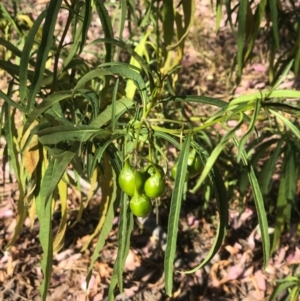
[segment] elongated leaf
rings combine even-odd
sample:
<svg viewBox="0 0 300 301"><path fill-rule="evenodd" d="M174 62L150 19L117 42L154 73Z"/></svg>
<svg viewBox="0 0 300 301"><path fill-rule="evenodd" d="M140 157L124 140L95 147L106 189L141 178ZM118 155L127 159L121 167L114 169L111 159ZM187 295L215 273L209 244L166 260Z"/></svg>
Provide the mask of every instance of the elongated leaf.
<svg viewBox="0 0 300 301"><path fill-rule="evenodd" d="M58 189L61 208L61 218L59 226L53 242L53 254L55 254L61 250L63 248L65 239L65 234L67 226L67 195L68 189L66 181L60 180L58 184Z"/></svg>
<svg viewBox="0 0 300 301"><path fill-rule="evenodd" d="M140 57L147 55L146 48L147 39L151 33L151 30L147 30L142 36L138 44L134 49L134 53L138 55L136 55L132 56L130 60L130 65L140 68L142 67L141 62L142 64L142 61L137 59L137 56ZM134 97L136 90L136 85L134 81L133 80L129 80L126 85L125 91L126 93L126 97L130 98L134 98ZM143 107L147 104L143 103Z"/></svg>
<svg viewBox="0 0 300 301"><path fill-rule="evenodd" d="M70 90L68 91L62 91L54 93L49 96L45 99L38 105L34 108L28 116L28 117L24 126L23 132L26 132L33 121L35 120L48 109L56 103L60 101L68 98L71 97L72 91Z"/></svg>
<svg viewBox="0 0 300 301"><path fill-rule="evenodd" d="M77 90L85 85L86 83L95 78L99 78L103 76L110 75L121 75L122 77L130 79L135 82L141 94L143 100L145 101L146 97L146 87L143 79L137 70L136 67L128 65L129 64L120 63L116 63L112 66L107 67L101 66L96 69L91 71L85 75L81 78L80 79L75 87L74 86L73 95L74 95L76 91Z"/></svg>
<svg viewBox="0 0 300 301"><path fill-rule="evenodd" d="M93 159L91 163L91 167L90 168L92 172L95 168L97 163L101 161L103 155L108 146L116 139L122 136L114 136L109 139L102 145L99 147L98 147L96 151Z"/></svg>
<svg viewBox="0 0 300 301"><path fill-rule="evenodd" d="M178 35L179 39L176 43L167 47L167 50L173 50L181 44L188 34L190 29L192 25L194 20L195 10L195 0L186 0L182 2L181 3L183 9L184 17L184 24L183 33Z"/></svg>
<svg viewBox="0 0 300 301"><path fill-rule="evenodd" d="M202 96L192 95L180 96L176 95L178 96L172 96L166 99L162 100L162 102L176 101L179 102L194 102L206 104L223 108L226 108L228 105L228 103L220 99L209 97L201 95Z"/></svg>
<svg viewBox="0 0 300 301"><path fill-rule="evenodd" d="M273 35L275 42L275 48L279 48L279 37L278 20L277 2L277 0L269 0L269 4L271 16L272 26L273 31Z"/></svg>
<svg viewBox="0 0 300 301"><path fill-rule="evenodd" d="M185 140L180 153L178 161L177 171L174 183L174 189L172 194L171 205L169 214L168 225L167 242L164 260L165 285L166 293L170 296L172 295L173 283L173 266L176 252L176 248L178 229L179 216L180 214L182 199L183 192L185 184L185 176L187 169L187 165L190 147L191 137L192 136L188 135Z"/></svg>
<svg viewBox="0 0 300 301"><path fill-rule="evenodd" d="M256 123L257 123L257 117L259 113L261 106L261 101L258 99L255 103L254 107L254 111L252 115L251 121L248 129L240 141L239 147L237 160L238 162L240 161L241 153L241 149L244 149L245 143L246 145L247 140L253 131Z"/></svg>
<svg viewBox="0 0 300 301"><path fill-rule="evenodd" d="M107 10L104 4L101 0L94 0L94 3L96 7L99 17L101 21L102 27L105 37L106 38L113 39L114 37L113 30L111 22L111 18L110 18ZM105 61L110 63L113 59L113 48L111 44L107 43L105 44L106 52L106 57Z"/></svg>
<svg viewBox="0 0 300 301"><path fill-rule="evenodd" d="M14 101L0 90L0 98L1 98L8 104L13 107L18 109L22 112L26 112L26 108L20 104Z"/></svg>
<svg viewBox="0 0 300 301"><path fill-rule="evenodd" d="M213 167L220 154L224 148L226 144L233 136L235 131L242 125L243 120L243 116L244 115L240 114L240 119L236 126L232 129L223 137L219 143L212 152L208 159L207 160L204 168L199 179L194 187L190 192L195 193L209 174Z"/></svg>
<svg viewBox="0 0 300 301"><path fill-rule="evenodd" d="M285 124L285 126L287 126L295 135L299 140L300 138L300 132L298 128L292 123L280 114L273 110L271 110L269 111L273 114Z"/></svg>
<svg viewBox="0 0 300 301"><path fill-rule="evenodd" d="M114 291L117 284L119 284L120 291L122 292L123 280L122 276L124 267L124 258L126 259L129 249L131 232L133 228L133 216L128 205L128 197L122 192L121 201L121 210L119 218L118 244L118 248L117 257L114 266L108 293L108 297L109 301L115 300L114 295Z"/></svg>
<svg viewBox="0 0 300 301"><path fill-rule="evenodd" d="M285 185L286 185L286 181L285 174L281 174L280 182L278 194L276 206L276 220L272 244L271 253L275 252L278 248L280 240L280 238L284 229L285 222L286 208L287 203Z"/></svg>
<svg viewBox="0 0 300 301"><path fill-rule="evenodd" d="M268 226L267 215L265 211L264 204L263 196L262 196L258 181L255 174L253 167L249 165L247 156L246 151L242 150L241 156L243 163L248 169L248 175L253 194L254 199L259 223L259 227L262 240L263 253L264 263L264 268L269 264L270 254L270 240L268 230ZM237 138L233 136L233 140L237 148L239 143Z"/></svg>
<svg viewBox="0 0 300 301"><path fill-rule="evenodd" d="M21 57L22 53L22 51L10 42L5 39L1 37L0 38L0 45L4 46L7 50L11 51L15 56L20 57ZM34 63L32 60L30 61Z"/></svg>
<svg viewBox="0 0 300 301"><path fill-rule="evenodd" d="M81 53L82 52L84 47L86 44L87 37L87 33L88 33L92 18L92 5L91 0L85 0L84 5L84 15L82 29L81 35L82 35L79 52Z"/></svg>
<svg viewBox="0 0 300 301"><path fill-rule="evenodd" d="M14 78L17 78L19 74L19 65L13 63L9 61L5 61L0 59L0 68L4 70L8 73ZM28 70L28 78L31 82L34 76L34 72L30 70Z"/></svg>
<svg viewBox="0 0 300 301"><path fill-rule="evenodd" d="M226 234L226 230L228 223L228 204L227 191L224 182L220 173L218 169L214 167L212 178L214 189L215 194L218 206L220 219L217 231L215 240L210 250L203 261L199 265L193 269L183 272L187 274L193 273L200 269L206 264L211 261L211 260L216 254L220 248L224 240Z"/></svg>
<svg viewBox="0 0 300 301"><path fill-rule="evenodd" d="M52 268L53 247L52 236L52 222L51 224L52 216L52 198L53 192L61 178L67 166L74 156L79 146L78 144L74 144L70 150L66 151L61 155L60 159L55 158L55 159L50 160L49 164L43 178L40 190L36 200L36 205L37 213L40 224L39 238L43 251L43 257L41 263L44 278L40 288L41 296L43 301L46 301L46 298L50 280Z"/></svg>
<svg viewBox="0 0 300 301"><path fill-rule="evenodd" d="M286 290L288 288L297 285L298 279L296 277L292 277L295 278L289 281L286 279L284 279L285 281L277 286L276 287L273 291L270 297L269 296L269 301L276 301L278 296L281 292Z"/></svg>
<svg viewBox="0 0 300 301"><path fill-rule="evenodd" d="M167 134L162 132L156 131L154 133L154 137L161 138L167 141L172 144L172 145L178 149L180 149L180 145L174 138Z"/></svg>
<svg viewBox="0 0 300 301"><path fill-rule="evenodd" d="M132 64L132 58L130 61L130 65L134 66L138 66L142 68L146 75L149 80L149 87L152 91L154 88L154 78L149 64L143 57L144 52L138 51L139 52L136 51L138 46L134 49L124 42L124 41L113 39L99 38L90 43L92 44L96 44L100 42L110 43L123 49L129 53L134 59L139 64ZM144 36L141 38L144 39ZM144 44L145 48L146 44Z"/></svg>
<svg viewBox="0 0 300 301"><path fill-rule="evenodd" d="M88 270L87 279L86 277L87 287L91 278L94 265L94 264L97 260L99 256L99 254L105 243L105 241L112 228L113 224L114 212L114 204L116 196L116 192L115 190L117 186L115 185L114 184L113 192L112 192L107 213L105 217L102 229L99 235L95 249L91 259L91 262ZM112 169L112 175L111 182L116 182L116 175L114 171Z"/></svg>
<svg viewBox="0 0 300 301"><path fill-rule="evenodd" d="M91 122L90 126L96 128L100 128L104 125L111 120L113 108L110 104L100 115ZM116 115L120 115L122 114L132 107L134 103L132 99L124 98L120 98L122 99L117 100L115 106L115 113Z"/></svg>
<svg viewBox="0 0 300 301"><path fill-rule="evenodd" d="M121 12L120 17L118 33L119 40L123 41L123 32L126 20L127 8L127 0L121 0L120 3ZM119 52L118 50L118 54L119 56Z"/></svg>
<svg viewBox="0 0 300 301"><path fill-rule="evenodd" d="M296 194L297 184L296 172L297 164L295 158L295 150L294 146L289 144L285 155L285 165L284 172L286 180L286 198L292 203L294 203Z"/></svg>
<svg viewBox="0 0 300 301"><path fill-rule="evenodd" d="M162 7L162 11L163 31L163 35L164 45L165 47L170 46L174 37L174 13L173 0L165 0L163 3Z"/></svg>
<svg viewBox="0 0 300 301"><path fill-rule="evenodd" d="M217 0L216 3L216 32L218 32L220 28L220 24L222 19L222 14L223 0Z"/></svg>
<svg viewBox="0 0 300 301"><path fill-rule="evenodd" d="M28 66L30 59L31 54L36 37L36 35L46 15L47 11L48 10L44 10L38 17L33 24L33 25L30 29L26 38L21 57L19 71L19 81L20 85L19 87L20 99L22 103L23 103L27 96L27 84Z"/></svg>
<svg viewBox="0 0 300 301"><path fill-rule="evenodd" d="M6 137L6 145L8 153L10 160L10 165L13 170L17 180L18 188L20 195L17 206L18 210L17 223L15 228L14 233L8 244L5 248L10 248L14 244L20 233L23 227L27 214L27 208L25 207L24 196L25 192L24 190L25 184L24 182L25 178L21 177L21 167L18 158L18 154L14 140L14 136L16 129L15 129L13 121L15 117L15 108L12 112L10 105L8 103L4 103L2 109L4 112L5 119L4 124L4 129L6 134L5 139Z"/></svg>
<svg viewBox="0 0 300 301"><path fill-rule="evenodd" d="M268 90L265 90L261 91L248 94L246 94L233 98L237 102L246 102L250 100L270 98L296 98L296 99L300 98L300 91L292 90L276 90L272 91ZM268 104L268 102L264 102L261 104Z"/></svg>
<svg viewBox="0 0 300 301"><path fill-rule="evenodd" d="M267 195L271 187L271 179L273 175L276 163L282 151L282 145L285 139L283 137L277 144L275 149L264 166L259 177L259 181L261 189L261 191L263 195Z"/></svg>
<svg viewBox="0 0 300 301"><path fill-rule="evenodd" d="M112 134L111 131L103 130L95 128L88 126L83 126L83 125L75 127L73 126L64 126L60 126L52 127L41 130L37 133L39 137L39 141L43 144L55 144L66 141L70 140L83 142L88 140L94 135L100 138L106 138L111 137Z"/></svg>
<svg viewBox="0 0 300 301"><path fill-rule="evenodd" d="M107 218L108 211L111 205L116 199L117 185L116 177L117 176L113 177L113 169L110 162L108 155L104 153L104 172L102 175L100 185L101 190L102 198L99 210L100 212L100 218L97 226L93 233L91 234L86 242L82 248L82 251L84 251L92 241L96 235L100 232L105 222L106 216Z"/></svg>
<svg viewBox="0 0 300 301"><path fill-rule="evenodd" d="M277 81L276 81L272 87L272 90L276 90L279 85L284 81L287 75L291 69L294 62L294 60L291 60L287 65L284 70L281 74Z"/></svg>
<svg viewBox="0 0 300 301"><path fill-rule="evenodd" d="M43 78L46 62L48 60L48 56L50 49L52 45L54 31L58 13L62 2L62 0L50 0L47 9L47 14L43 26L42 39L38 50L37 55L35 70L34 76L30 87L27 107L27 111L30 112L34 105L36 95L40 89Z"/></svg>
<svg viewBox="0 0 300 301"><path fill-rule="evenodd" d="M113 133L116 127L116 105L117 95L119 83L119 79L118 78L115 84L112 97L111 114L111 128Z"/></svg>
<svg viewBox="0 0 300 301"><path fill-rule="evenodd" d="M241 0L239 3L238 22L238 26L237 45L238 49L237 54L238 73L238 77L241 77L244 60L244 56L243 55L245 42L246 26L247 12L248 0Z"/></svg>

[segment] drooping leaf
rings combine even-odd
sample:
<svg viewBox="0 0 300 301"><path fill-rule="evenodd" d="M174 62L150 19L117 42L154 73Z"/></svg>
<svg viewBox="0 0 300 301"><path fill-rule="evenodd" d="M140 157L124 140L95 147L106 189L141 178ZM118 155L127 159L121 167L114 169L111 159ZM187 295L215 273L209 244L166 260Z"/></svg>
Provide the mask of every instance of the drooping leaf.
<svg viewBox="0 0 300 301"><path fill-rule="evenodd" d="M195 14L195 0L187 0L182 2L181 3L182 7L184 16L184 23L183 34L180 34L179 36L179 40L175 43L174 44L167 47L167 50L174 50L180 44L181 44L188 34L191 27L193 23Z"/></svg>
<svg viewBox="0 0 300 301"><path fill-rule="evenodd" d="M47 293L50 281L51 274L52 268L53 246L52 229L52 199L53 193L63 174L67 166L74 156L79 146L77 142L68 150L61 154L60 158L53 158L49 163L43 177L40 190L36 200L36 205L37 213L40 224L39 237L40 241L43 251L43 255L41 263L44 278L42 283L40 289L41 296L43 301L46 301Z"/></svg>
<svg viewBox="0 0 300 301"><path fill-rule="evenodd" d="M53 242L53 254L57 253L63 248L65 240L65 234L67 226L67 199L68 189L67 184L64 180L60 180L58 184L58 190L60 202L61 214L61 218L60 223Z"/></svg>
<svg viewBox="0 0 300 301"><path fill-rule="evenodd" d="M286 209L287 203L285 187L286 183L286 179L284 174L283 174L280 179L280 183L279 188L276 205L276 214L275 221L276 219L275 225L272 244L271 253L275 252L278 248L280 240L280 238L284 229L284 227L286 220L285 218L286 214Z"/></svg>
<svg viewBox="0 0 300 301"><path fill-rule="evenodd" d="M238 21L238 26L237 45L237 49L238 47L237 54L238 75L238 77L241 77L242 73L243 63L244 65L244 60L243 51L244 53L245 39L246 29L247 23L246 25L247 14L248 0L242 0L239 2Z"/></svg>
<svg viewBox="0 0 300 301"><path fill-rule="evenodd" d="M34 43L36 38L36 35L47 13L47 10L44 10L38 17L33 24L33 25L30 29L26 38L24 46L22 51L19 69L19 82L20 86L19 87L20 99L21 103L24 103L24 101L27 97L27 84L28 66L32 52Z"/></svg>
<svg viewBox="0 0 300 301"><path fill-rule="evenodd" d="M24 126L23 132L26 132L30 126L32 122L38 118L39 117L48 109L56 103L60 101L68 98L71 97L72 91L70 90L68 91L61 91L54 93L50 95L46 98L38 105L32 110L30 114L29 114Z"/></svg>
<svg viewBox="0 0 300 301"><path fill-rule="evenodd" d="M96 7L97 11L98 14L101 21L102 28L105 36L105 38L112 39L114 38L113 27L112 29L111 19L107 10L104 4L101 0L94 0L94 3ZM109 62L113 61L113 48L111 44L107 43L105 43L106 55L105 62Z"/></svg>
<svg viewBox="0 0 300 301"><path fill-rule="evenodd" d="M50 0L47 9L47 14L43 26L42 37L37 54L34 77L33 77L29 92L27 107L27 111L30 112L35 104L35 98L41 86L41 83L43 79L45 67L48 57L49 52L52 45L54 32L55 27L59 10L61 6L62 0Z"/></svg>
<svg viewBox="0 0 300 301"><path fill-rule="evenodd" d="M274 171L276 163L282 151L282 147L284 140L282 137L276 146L275 150L273 152L269 157L268 161L265 163L259 176L259 182L261 189L261 191L263 195L267 195L271 187L271 181Z"/></svg>
<svg viewBox="0 0 300 301"><path fill-rule="evenodd" d="M187 164L189 153L191 140L191 136L189 134L185 140L183 145L179 156L178 161L177 171L174 183L174 189L172 195L167 230L168 228L166 247L164 259L165 286L166 292L170 297L172 294L173 286L174 258L175 260L177 238L178 234L178 225L184 188L185 184L185 176L187 169Z"/></svg>
<svg viewBox="0 0 300 301"><path fill-rule="evenodd" d="M252 165L249 164L246 151L242 149L241 154L241 158L243 163L248 170L248 176L252 191L256 209L259 223L260 234L261 234L263 252L264 266L265 268L269 264L270 254L270 240L268 230L268 226L267 215L264 206L264 200L260 189L259 184ZM233 140L237 148L239 143L237 137L233 136Z"/></svg>
<svg viewBox="0 0 300 301"><path fill-rule="evenodd" d="M97 226L93 233L91 234L86 242L82 248L82 251L85 250L97 234L101 231L106 219L109 209L112 205L116 199L117 184L116 179L116 174L113 178L113 169L110 163L109 157L104 154L104 174L102 174L101 179L100 186L101 190L102 198L99 210L100 212L100 218Z"/></svg>
<svg viewBox="0 0 300 301"><path fill-rule="evenodd" d="M215 240L210 250L203 261L196 267L191 270L183 272L189 274L195 272L211 261L211 260L216 254L219 250L224 240L226 234L226 230L228 223L228 204L227 191L224 182L220 173L218 169L214 167L211 179L213 183L214 189L215 194L219 211L220 218Z"/></svg>

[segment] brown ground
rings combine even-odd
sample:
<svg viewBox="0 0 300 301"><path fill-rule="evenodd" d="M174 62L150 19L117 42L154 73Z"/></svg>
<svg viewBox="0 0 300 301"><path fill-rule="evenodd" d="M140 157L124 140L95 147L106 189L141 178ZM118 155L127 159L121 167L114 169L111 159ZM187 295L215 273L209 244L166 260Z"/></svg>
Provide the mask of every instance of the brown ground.
<svg viewBox="0 0 300 301"><path fill-rule="evenodd" d="M117 300L156 300L249 301L266 300L274 288L274 280L291 275L294 264L300 262L300 249L295 237L294 226L283 237L282 245L273 257L267 268L263 271L260 237L256 229L257 221L256 214L251 204L246 206L240 215L232 206L230 212L230 226L228 230L228 236L221 249L212 262L194 274L188 275L176 273L174 283L174 293L172 298L167 297L164 291L163 264L163 254L166 231L164 221L168 215L164 208L160 213L161 225L156 224L155 216L150 216L144 225L137 221L137 226L132 236L131 250L127 259L124 275L124 293L118 295ZM256 56L247 68L242 81L238 87L234 87L233 80L229 80L229 72L233 56L236 50L234 38L227 28L222 25L219 35L214 32L214 15L209 6L210 1L198 1L196 22L189 37L180 75L180 90L188 94L204 94L229 100L231 91L240 94L267 87L267 63L261 52L264 47L258 47ZM2 200L0 206L0 300L39 300L39 286L43 277L39 265L41 257L41 249L38 238L38 222L31 230L27 220L20 236L15 245L9 250L4 249L13 232L17 219L16 202L18 196L17 187L9 172L9 163L6 163L0 176L0 195ZM102 197L97 195L85 211L82 219L75 227L68 229L64 249L54 257L53 271L48 300L52 301L75 300L85 300L85 279L91 256L96 242L92 243L85 252L81 252L82 247L98 223L98 214L97 209ZM214 239L217 220L217 215L214 203L205 212L201 209L203 204L201 192L196 195L189 195L183 207L181 215L177 258L175 264L176 269L188 270L194 267L205 257ZM89 288L88 301L106 300L108 287L117 250L117 217L112 230L95 266ZM294 80L291 75L281 86L285 88L294 86ZM70 188L70 202L76 202L76 191ZM56 229L60 218L58 213L53 220L54 230ZM6 141L0 141L2 164L4 161L3 146ZM40 7L36 5L34 7L27 6L28 12L35 12ZM5 90L5 78L2 78L2 89ZM231 199L229 204L234 205L237 200Z"/></svg>

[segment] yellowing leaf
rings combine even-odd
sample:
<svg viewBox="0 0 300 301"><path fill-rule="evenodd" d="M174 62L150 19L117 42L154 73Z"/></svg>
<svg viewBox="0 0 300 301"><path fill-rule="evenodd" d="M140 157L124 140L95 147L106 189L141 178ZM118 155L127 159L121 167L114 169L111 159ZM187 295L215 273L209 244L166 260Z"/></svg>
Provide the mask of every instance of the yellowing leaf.
<svg viewBox="0 0 300 301"><path fill-rule="evenodd" d="M54 254L58 252L63 248L64 242L65 234L67 226L67 185L65 181L61 179L58 185L58 190L60 199L61 209L61 219L58 231L54 239L53 246L53 252Z"/></svg>
<svg viewBox="0 0 300 301"><path fill-rule="evenodd" d="M102 197L100 205L100 217L99 222L94 232L90 236L86 243L85 244L82 248L82 251L86 250L86 249L92 240L101 230L105 221L110 203L112 202L113 198L114 189L113 172L108 155L105 152L103 156L104 162L104 169L105 173L102 177L100 185L102 194Z"/></svg>

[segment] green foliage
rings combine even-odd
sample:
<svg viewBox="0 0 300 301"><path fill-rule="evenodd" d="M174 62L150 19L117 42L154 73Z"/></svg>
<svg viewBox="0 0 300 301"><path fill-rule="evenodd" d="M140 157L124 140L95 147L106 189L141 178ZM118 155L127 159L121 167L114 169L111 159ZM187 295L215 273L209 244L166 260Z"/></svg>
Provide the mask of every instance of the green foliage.
<svg viewBox="0 0 300 301"><path fill-rule="evenodd" d="M62 250L67 224L67 185L71 185L71 178L65 171L71 164L77 180L83 178L94 184L99 179L102 196L98 225L87 243L98 236L87 277L89 283L95 262L111 229L114 216L119 214L118 237L118 252L109 289L109 300L113 300L116 287L122 292L122 275L130 244L130 236L134 226L134 218L130 209L128 196L121 192L117 179L128 157L135 170L142 171L145 165L151 164L168 170L168 151L171 145L179 152L170 204L164 265L166 293L172 296L179 217L187 187L186 176L191 149L200 159L202 170L190 192L195 193L201 189L214 192L207 194L207 199L215 198L219 214L219 223L211 250L194 270L180 272L193 273L208 263L218 251L225 237L228 220L227 172L220 162L227 148L235 149L230 160L244 167L243 174L236 176L236 181L243 191L250 186L257 213L262 242L265 267L268 263L272 252L276 250L285 226L290 224L293 212L299 214L296 202L296 184L300 176L298 164L300 151L299 107L294 100L300 98L300 91L278 89L279 84L292 69L297 76L299 69L299 19L293 24L294 16L289 20L279 1L261 1L257 5L252 1L241 1L233 7L231 1L224 1L228 20L237 37L237 79L241 78L244 65L249 61L263 21L267 22L270 57L270 89L236 97L229 102L203 95L176 95L176 84L186 38L193 23L196 1L181 1L178 7L173 1L119 1L111 11L104 1L52 1L29 27L28 31L21 31L4 5L0 4L2 14L6 20L5 32L16 31L22 43L15 45L8 35L0 40L1 49L5 51L5 59L0 59L0 66L13 79L6 92L0 90L0 96L4 101L2 130L5 136L7 152L19 185L18 220L14 235L7 248L13 244L20 233L26 216L30 215L32 225L36 213L40 224L39 238L43 251L42 266L44 281L41 287L42 300L46 300L51 273L53 254ZM276 227L271 249L265 198L271 193L273 177L277 163L281 161L279 191L276 203ZM180 113L178 108L188 104L214 108L210 116L204 116L200 122L195 122ZM104 38L90 41L88 36L93 12L97 14L102 25ZM53 238L51 222L54 203L61 201L62 217L57 235ZM282 53L281 48L284 28L298 38L296 43ZM68 15L64 30L58 33L54 28L59 14L63 9ZM293 286L300 281L293 277L280 284L272 296L274 301L280 290ZM217 30L221 21L223 1L216 1ZM84 57L96 44L95 64ZM136 16L137 5L141 5L146 12L143 16ZM128 24L129 39L122 38L126 20ZM260 168L258 164L266 151L271 153ZM116 39L114 13L120 16ZM219 138L214 138L211 134L217 127L222 130ZM237 26L231 19L234 11L238 11ZM121 61L120 52L126 53L128 62ZM248 129L241 138L238 133L243 126ZM77 220L79 220L85 205L82 201ZM17 127L16 115L21 116L22 125ZM90 190L87 203L95 191ZM275 63L275 51L280 55ZM171 108L171 114L165 113Z"/></svg>

